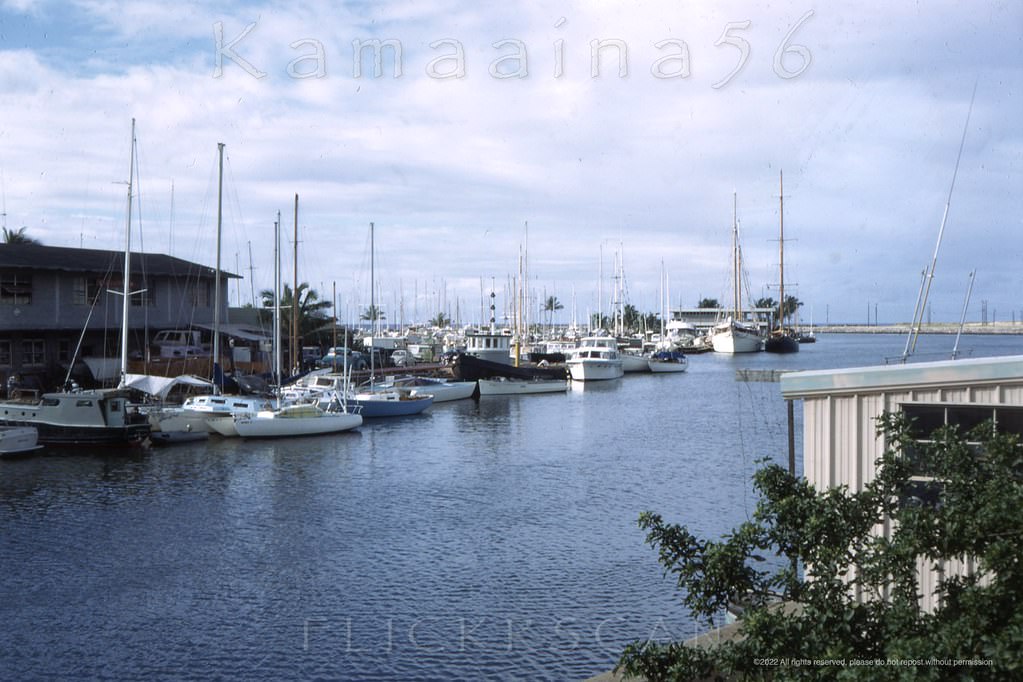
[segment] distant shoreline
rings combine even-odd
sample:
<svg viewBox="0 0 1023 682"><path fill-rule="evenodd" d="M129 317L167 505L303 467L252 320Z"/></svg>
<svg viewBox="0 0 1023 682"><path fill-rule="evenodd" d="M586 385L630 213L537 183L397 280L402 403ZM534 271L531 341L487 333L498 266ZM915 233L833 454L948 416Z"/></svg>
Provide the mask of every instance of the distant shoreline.
<svg viewBox="0 0 1023 682"><path fill-rule="evenodd" d="M816 326L813 330L817 334L826 333L896 334L905 334L909 332L911 326L907 323L900 324L880 325L837 324ZM966 324L962 330L963 335L1023 335L1023 322L1012 323L1004 322L984 325L979 323ZM920 330L920 334L956 334L959 330L959 325L952 323L923 324Z"/></svg>

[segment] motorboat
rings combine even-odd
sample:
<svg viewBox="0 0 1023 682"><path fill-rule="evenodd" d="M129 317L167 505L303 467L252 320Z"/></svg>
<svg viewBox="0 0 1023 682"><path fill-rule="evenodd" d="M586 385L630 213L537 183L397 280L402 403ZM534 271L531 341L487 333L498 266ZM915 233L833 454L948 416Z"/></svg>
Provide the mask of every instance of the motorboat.
<svg viewBox="0 0 1023 682"><path fill-rule="evenodd" d="M405 376L407 377L395 377L383 384L394 388L407 389L412 397L419 397L425 395L432 395L434 404L438 403L470 398L477 392L477 381L451 381L429 377Z"/></svg>
<svg viewBox="0 0 1023 682"><path fill-rule="evenodd" d="M611 380L622 377L624 373L623 364L617 348L616 340L612 337L595 336L582 338L580 345L565 362L573 381Z"/></svg>
<svg viewBox="0 0 1023 682"><path fill-rule="evenodd" d="M19 397L0 402L0 426L28 426L37 428L39 443L43 445L76 446L117 446L141 444L149 435L150 425L145 415L129 405L129 392L119 389L98 389L85 391L43 393L40 397Z"/></svg>

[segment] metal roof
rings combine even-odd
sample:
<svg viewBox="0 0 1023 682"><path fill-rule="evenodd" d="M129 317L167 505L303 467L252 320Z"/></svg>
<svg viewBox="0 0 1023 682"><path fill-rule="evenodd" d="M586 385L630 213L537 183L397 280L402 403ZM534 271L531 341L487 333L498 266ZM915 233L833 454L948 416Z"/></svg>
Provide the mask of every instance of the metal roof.
<svg viewBox="0 0 1023 682"><path fill-rule="evenodd" d="M104 273L110 271L118 274L123 270L124 251L117 251L49 246L33 244L0 244L0 268L19 268L39 270L53 270L71 272ZM132 252L131 257L131 267L133 272L149 275L181 277L215 277L215 269L164 254ZM240 279L239 275L221 270L222 277Z"/></svg>
<svg viewBox="0 0 1023 682"><path fill-rule="evenodd" d="M1023 355L1009 356L838 369L806 371L787 373L781 376L781 390L784 398L793 399L821 395L880 392L920 388L945 387L1012 382L1023 383Z"/></svg>

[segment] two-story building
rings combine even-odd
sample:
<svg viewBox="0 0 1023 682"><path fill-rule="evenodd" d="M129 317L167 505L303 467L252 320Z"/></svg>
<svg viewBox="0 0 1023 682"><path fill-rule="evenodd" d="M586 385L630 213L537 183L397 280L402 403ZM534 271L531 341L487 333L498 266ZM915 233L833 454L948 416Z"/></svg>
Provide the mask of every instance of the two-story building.
<svg viewBox="0 0 1023 682"><path fill-rule="evenodd" d="M0 375L4 380L13 374L34 378L44 389L61 383L73 357L118 357L121 332L124 252L24 244L0 244ZM163 254L132 253L129 290L136 293L131 296L128 317L130 354L143 358L150 340L158 330L192 328L213 322L215 269ZM228 281L238 275L222 271L220 283L221 320L226 322Z"/></svg>

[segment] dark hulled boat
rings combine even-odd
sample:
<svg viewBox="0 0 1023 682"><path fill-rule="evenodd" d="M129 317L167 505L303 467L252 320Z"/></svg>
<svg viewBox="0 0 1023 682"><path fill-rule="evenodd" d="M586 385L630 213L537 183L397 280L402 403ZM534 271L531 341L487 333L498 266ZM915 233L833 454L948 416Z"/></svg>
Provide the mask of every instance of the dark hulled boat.
<svg viewBox="0 0 1023 682"><path fill-rule="evenodd" d="M567 373L564 366L549 367L529 366L515 366L509 363L493 361L480 358L464 353L460 353L453 359L452 368L455 379L459 381L472 381L497 377L504 377L527 380L538 379L567 379Z"/></svg>

